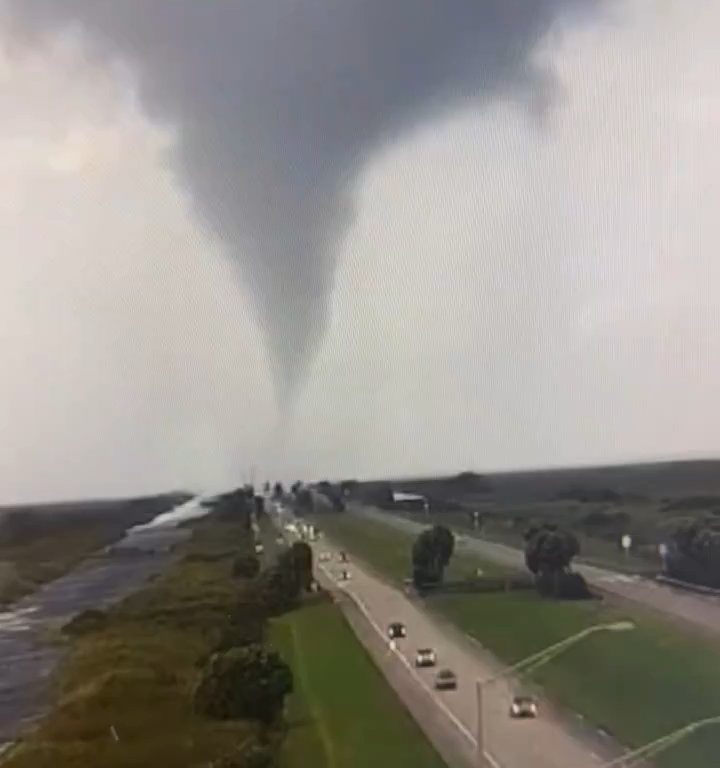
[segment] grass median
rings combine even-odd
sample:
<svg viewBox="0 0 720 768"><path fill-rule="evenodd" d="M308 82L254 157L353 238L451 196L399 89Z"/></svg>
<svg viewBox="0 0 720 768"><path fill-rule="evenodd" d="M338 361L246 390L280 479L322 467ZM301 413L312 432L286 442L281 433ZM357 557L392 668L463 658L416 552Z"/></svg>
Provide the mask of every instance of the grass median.
<svg viewBox="0 0 720 768"><path fill-rule="evenodd" d="M289 698L287 712L289 728L281 750L280 768L377 768L382 765L397 768L443 768L445 764L426 739L355 637L339 609L331 602L323 601L288 614L272 622L270 640L294 671L295 691Z"/></svg>
<svg viewBox="0 0 720 768"><path fill-rule="evenodd" d="M382 575L399 584L411 575L411 547L415 537L411 534L378 521L349 514L317 516L314 521L332 540L360 558ZM502 575L508 572L506 568L472 554L464 552L458 547L445 573L448 579L464 578L476 573L479 567L487 576Z"/></svg>
<svg viewBox="0 0 720 768"><path fill-rule="evenodd" d="M641 745L695 720L720 714L720 656L717 645L640 610L631 616L637 629L619 634L601 633L585 640L537 671L533 678L555 702L576 711L629 747ZM627 611L621 612L596 600L584 603L549 601L531 592L438 595L426 600L429 607L481 642L499 658L510 664L592 625L627 618ZM351 516L338 516L321 524L330 536L394 581L407 572L408 555L413 536L379 522ZM664 768L715 768L720 750L720 728L699 732L655 759L655 765Z"/></svg>

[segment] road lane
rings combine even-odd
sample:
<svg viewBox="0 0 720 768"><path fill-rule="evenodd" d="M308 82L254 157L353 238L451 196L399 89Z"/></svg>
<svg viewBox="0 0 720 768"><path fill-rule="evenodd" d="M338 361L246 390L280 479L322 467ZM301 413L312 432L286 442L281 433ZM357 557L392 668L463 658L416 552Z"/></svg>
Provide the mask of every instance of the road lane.
<svg viewBox="0 0 720 768"><path fill-rule="evenodd" d="M475 689L475 680L491 678L499 668L455 637L402 593L362 569L356 561L346 565L338 562L336 550L325 541L314 546L316 555L325 550L335 555L331 564L323 564L323 569L336 581L337 587L351 595L381 633L393 621L402 621L407 629L407 638L398 640L394 651L388 646L388 654L395 654L425 688L421 695L431 695L447 715L448 728L458 728L473 745L477 713ZM487 687L484 698L485 728L485 746L491 757L491 764L505 768L596 768L604 761L592 752L597 746L584 743L577 734L569 734L564 723L544 708L539 719L519 721L511 719L508 713L512 695L520 689L517 682L500 680ZM458 675L458 691L438 692L433 689L434 676L437 670L444 667L452 669ZM433 647L439 656L436 669L414 669L415 650L423 647ZM344 568L350 569L351 579L347 582L337 582L338 576Z"/></svg>
<svg viewBox="0 0 720 768"><path fill-rule="evenodd" d="M586 564L579 563L574 566L594 587L610 596L635 603L662 613L676 620L690 624L703 631L720 637L720 597L696 594L638 576L631 576ZM460 535L457 549L474 553L481 557L507 566L525 569L524 554L521 550L473 536L464 531L455 533ZM415 534L427 526L415 521L378 511L371 508L354 506L351 513L371 518Z"/></svg>

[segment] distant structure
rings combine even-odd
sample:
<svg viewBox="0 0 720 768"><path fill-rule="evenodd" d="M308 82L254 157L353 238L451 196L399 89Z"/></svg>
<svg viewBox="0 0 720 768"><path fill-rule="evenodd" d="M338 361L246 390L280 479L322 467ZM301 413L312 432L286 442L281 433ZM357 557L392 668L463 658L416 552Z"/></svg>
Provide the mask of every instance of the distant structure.
<svg viewBox="0 0 720 768"><path fill-rule="evenodd" d="M393 508L411 511L420 511L429 512L430 507L428 499L424 495L392 491L392 496Z"/></svg>

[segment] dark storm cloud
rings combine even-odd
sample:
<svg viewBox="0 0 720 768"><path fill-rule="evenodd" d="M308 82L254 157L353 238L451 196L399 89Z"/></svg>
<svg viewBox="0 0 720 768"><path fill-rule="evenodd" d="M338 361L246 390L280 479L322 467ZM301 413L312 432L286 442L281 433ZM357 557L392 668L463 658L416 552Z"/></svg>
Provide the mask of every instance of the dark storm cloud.
<svg viewBox="0 0 720 768"><path fill-rule="evenodd" d="M138 68L143 106L151 116L176 123L181 131L177 165L198 210L240 262L272 350L279 394L291 394L323 337L339 242L353 217L350 193L354 176L364 159L382 144L423 119L472 99L481 101L501 92L541 92L544 78L529 65L528 54L553 19L567 10L590 4L588 0L234 0L210 2L180 0L13 0L12 8L23 32L31 36L54 31L69 22L79 22L88 30L102 55L125 57Z"/></svg>

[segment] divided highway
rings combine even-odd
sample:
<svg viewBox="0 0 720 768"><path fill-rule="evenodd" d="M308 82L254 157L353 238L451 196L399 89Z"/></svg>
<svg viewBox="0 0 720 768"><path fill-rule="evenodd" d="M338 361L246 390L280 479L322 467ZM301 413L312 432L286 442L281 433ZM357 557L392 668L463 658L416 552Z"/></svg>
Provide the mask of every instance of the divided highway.
<svg viewBox="0 0 720 768"><path fill-rule="evenodd" d="M402 671L402 696L416 697L419 710L430 705L436 707L431 726L447 729L445 743L460 740L466 763L481 764L475 757L477 718L476 681L492 678L501 667L457 632L439 623L399 590L389 585L362 568L356 561L341 563L338 549L324 539L313 544L318 575L324 586L350 598L387 649L384 661L395 663ZM616 754L606 754L609 745L601 745L581 728L570 727L565 719L555 716L550 708L542 707L540 715L536 720L514 720L508 714L513 695L521 691L516 681L500 680L487 686L484 694L485 748L486 765L491 768L598 768ZM433 685L435 673L442 668L449 668L458 675L457 691L436 691ZM413 664L418 648L433 648L437 654L437 667L417 670ZM407 628L407 637L390 643L387 633L388 624L401 621ZM344 581L341 576L343 570L349 571L350 578Z"/></svg>
<svg viewBox="0 0 720 768"><path fill-rule="evenodd" d="M610 595L656 610L672 618L692 625L707 632L720 636L720 598L709 595L700 595L638 576L630 576L594 566L579 563L574 566L594 587ZM462 536L458 541L458 547L475 553L482 558L513 567L525 568L524 553L520 550L473 536L463 532L455 532ZM374 519L415 534L426 527L422 523L378 511L372 508L353 506L352 513Z"/></svg>

